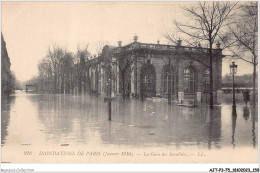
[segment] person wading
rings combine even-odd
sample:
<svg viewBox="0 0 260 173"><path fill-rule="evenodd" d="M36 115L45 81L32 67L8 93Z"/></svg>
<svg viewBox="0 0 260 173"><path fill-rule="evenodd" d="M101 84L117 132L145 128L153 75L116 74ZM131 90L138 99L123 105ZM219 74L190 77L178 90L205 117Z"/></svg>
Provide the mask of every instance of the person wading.
<svg viewBox="0 0 260 173"><path fill-rule="evenodd" d="M245 104L247 105L247 102L250 101L250 97L249 90L244 90L243 92L243 96Z"/></svg>

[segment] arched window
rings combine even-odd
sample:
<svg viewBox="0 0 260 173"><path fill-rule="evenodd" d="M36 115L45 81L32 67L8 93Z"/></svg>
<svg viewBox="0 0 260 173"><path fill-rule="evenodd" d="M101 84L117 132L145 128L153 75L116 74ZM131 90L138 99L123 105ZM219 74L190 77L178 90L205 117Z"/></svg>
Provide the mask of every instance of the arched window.
<svg viewBox="0 0 260 173"><path fill-rule="evenodd" d="M174 72L173 74L174 70L172 69L170 70L169 66L167 66L163 68L162 77L162 93L164 94L168 94L170 90L170 93L174 93Z"/></svg>
<svg viewBox="0 0 260 173"><path fill-rule="evenodd" d="M156 95L156 80L155 69L153 65L151 64L146 64L145 66L144 64L141 70L141 95L145 97L152 97Z"/></svg>
<svg viewBox="0 0 260 173"><path fill-rule="evenodd" d="M184 92L187 93L195 93L195 73L193 69L194 68L189 67L185 69L184 70Z"/></svg>

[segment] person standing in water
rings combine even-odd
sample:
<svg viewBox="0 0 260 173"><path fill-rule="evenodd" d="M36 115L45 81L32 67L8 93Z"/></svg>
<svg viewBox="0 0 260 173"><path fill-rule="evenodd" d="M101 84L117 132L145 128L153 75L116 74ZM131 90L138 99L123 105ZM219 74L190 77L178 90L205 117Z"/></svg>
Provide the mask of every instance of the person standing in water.
<svg viewBox="0 0 260 173"><path fill-rule="evenodd" d="M247 105L247 102L250 101L250 94L248 89L247 89L243 91L243 96L245 104Z"/></svg>

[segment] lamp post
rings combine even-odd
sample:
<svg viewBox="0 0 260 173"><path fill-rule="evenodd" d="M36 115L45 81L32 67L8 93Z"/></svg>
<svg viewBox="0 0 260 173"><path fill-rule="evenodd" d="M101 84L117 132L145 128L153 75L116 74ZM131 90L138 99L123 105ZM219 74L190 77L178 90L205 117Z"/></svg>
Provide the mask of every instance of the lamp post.
<svg viewBox="0 0 260 173"><path fill-rule="evenodd" d="M109 98L108 105L108 116L110 117L107 119L111 121L111 80L109 77L109 93L108 100Z"/></svg>
<svg viewBox="0 0 260 173"><path fill-rule="evenodd" d="M234 75L235 75L237 71L237 66L239 66L234 63L236 62L232 62L229 67L230 67L230 74L232 74L233 80L232 86L233 90L233 101L232 110L234 115L236 115L236 104L235 95L234 80Z"/></svg>
<svg viewBox="0 0 260 173"><path fill-rule="evenodd" d="M108 107L108 120L111 121L111 115L112 109L111 105L112 99L112 79L113 81L112 76L112 68L111 64L112 61L112 64L115 64L115 59L111 58L111 61L111 62L109 61L108 64L108 68L107 68L109 73L109 77L107 83L107 91Z"/></svg>
<svg viewBox="0 0 260 173"><path fill-rule="evenodd" d="M108 102L108 120L111 121L111 100L112 102L111 93L111 89L112 91L111 86L111 66L109 61L107 66L105 66L106 68L106 97L104 99L105 102Z"/></svg>
<svg viewBox="0 0 260 173"><path fill-rule="evenodd" d="M107 84L107 88L108 92L107 90L108 104L108 117L109 115L108 120L112 121L111 120L111 100L112 102L111 97L111 91L112 93L111 89L112 91L111 84L111 69L112 71L111 66L109 61L109 68L108 66L109 72L109 78Z"/></svg>

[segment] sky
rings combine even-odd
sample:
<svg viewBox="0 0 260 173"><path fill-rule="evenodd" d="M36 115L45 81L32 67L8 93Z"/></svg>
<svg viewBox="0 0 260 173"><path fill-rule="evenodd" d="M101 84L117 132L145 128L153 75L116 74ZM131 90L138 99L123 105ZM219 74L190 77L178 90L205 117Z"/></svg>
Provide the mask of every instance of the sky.
<svg viewBox="0 0 260 173"><path fill-rule="evenodd" d="M95 54L99 43L105 43L110 45L117 46L117 42L121 40L123 46L132 42L134 35L138 35L138 41L145 43L157 43L158 38L163 45L169 43L162 35L173 26L172 21L174 18L178 20L187 21L183 15L181 7L191 5L196 2L188 2L184 3L176 2L2 2L2 31L11 63L11 69L15 74L17 79L23 82L30 79L38 74L37 66L40 60L46 56L49 47L55 44L72 52L76 52L78 46L82 48L87 45L91 53ZM238 74L252 73L252 67L242 62L237 62L238 66ZM225 60L223 63L222 75L229 73L229 68L230 60ZM241 70L249 68L249 70Z"/></svg>

